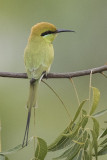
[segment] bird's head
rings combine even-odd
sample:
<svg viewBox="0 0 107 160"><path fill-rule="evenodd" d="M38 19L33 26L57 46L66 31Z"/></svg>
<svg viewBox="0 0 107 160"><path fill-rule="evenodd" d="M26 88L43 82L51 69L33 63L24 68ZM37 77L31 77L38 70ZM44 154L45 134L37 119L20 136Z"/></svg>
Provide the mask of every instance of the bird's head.
<svg viewBox="0 0 107 160"><path fill-rule="evenodd" d="M56 28L53 24L45 22L40 22L42 23L38 23L32 27L31 32L31 37L37 37L38 36L42 38L47 41L47 42L52 43L55 38L57 34L57 33L66 32L75 32L71 30L61 30L63 29L60 30L56 29Z"/></svg>

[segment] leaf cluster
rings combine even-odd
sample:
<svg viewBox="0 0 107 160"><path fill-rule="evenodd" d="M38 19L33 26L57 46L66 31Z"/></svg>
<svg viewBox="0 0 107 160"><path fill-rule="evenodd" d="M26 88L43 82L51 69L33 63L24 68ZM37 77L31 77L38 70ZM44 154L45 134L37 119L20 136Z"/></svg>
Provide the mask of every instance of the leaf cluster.
<svg viewBox="0 0 107 160"><path fill-rule="evenodd" d="M93 87L92 89L93 91L93 100L89 113L84 109L83 110L84 105L87 101L88 100L84 100L79 106L77 110L73 119L68 126L60 136L48 147L48 151L52 151L52 152L64 149L64 152L59 156L55 158L54 159L54 160L58 160L62 159L67 160L92 160L94 156L96 160L99 158L97 157L106 154L107 154L107 129L105 129L100 133L100 126L98 121L96 118L106 113L107 111L107 110L104 110L99 112L95 114L94 113L96 110L97 109L100 97L100 93L98 89ZM91 119L92 123L93 121L92 128L88 128L88 123ZM103 137L103 141L102 139Z"/></svg>
<svg viewBox="0 0 107 160"><path fill-rule="evenodd" d="M107 113L107 109L104 110L96 113L95 112L98 106L99 101L100 97L100 93L98 89L93 87L92 89L93 91L93 100L89 112L88 112L83 108L87 102L89 100L85 100L81 102L75 114L73 119L66 128L56 139L51 145L47 146L47 143L42 138L38 137L37 138L37 145L34 158L31 160L44 160L48 152L59 152L61 149L62 153L57 157L53 158L53 160L58 160L62 159L67 160L91 160L94 158L98 160L98 157L107 154L107 128L101 131L100 132L101 128L100 125L97 119L97 117L101 116ZM7 155L23 149L21 144L14 148L9 150L5 152L1 152L0 155L0 160L8 160ZM90 129L88 126L89 121L93 121L92 126ZM33 139L34 138L30 138L28 143L30 143Z"/></svg>

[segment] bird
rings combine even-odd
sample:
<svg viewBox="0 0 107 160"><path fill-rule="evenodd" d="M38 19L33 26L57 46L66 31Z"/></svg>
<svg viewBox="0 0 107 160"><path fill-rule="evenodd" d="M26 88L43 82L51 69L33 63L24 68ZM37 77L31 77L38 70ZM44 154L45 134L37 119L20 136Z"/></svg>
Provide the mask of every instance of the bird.
<svg viewBox="0 0 107 160"><path fill-rule="evenodd" d="M58 34L62 32L74 32L73 30L57 29L53 24L46 22L41 22L36 24L31 28L31 32L30 35L28 39L28 42L24 51L24 62L27 75L30 80L30 86L29 95L27 103L28 113L27 120L24 137L23 140L22 147L27 146L28 142L29 124L30 124L31 112L32 107L36 107L37 105L37 97L38 87L41 80L46 73L47 76L47 74L50 70L50 68L54 58L54 51L52 42L53 42L57 35Z"/></svg>

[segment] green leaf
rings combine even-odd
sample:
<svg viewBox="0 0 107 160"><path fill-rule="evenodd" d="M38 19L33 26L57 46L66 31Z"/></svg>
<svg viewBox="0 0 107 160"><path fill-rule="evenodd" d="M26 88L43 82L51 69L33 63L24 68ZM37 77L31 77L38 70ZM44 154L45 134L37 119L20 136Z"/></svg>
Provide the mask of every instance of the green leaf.
<svg viewBox="0 0 107 160"><path fill-rule="evenodd" d="M84 151L84 160L89 160L89 156L87 151Z"/></svg>
<svg viewBox="0 0 107 160"><path fill-rule="evenodd" d="M92 117L93 123L93 129L95 132L97 136L98 139L99 133L99 123L96 119Z"/></svg>
<svg viewBox="0 0 107 160"><path fill-rule="evenodd" d="M75 142L73 145L69 146L69 149L66 149L66 151L64 151L64 153L58 157L53 159L56 160L66 158L66 160L81 160L80 157L82 157L82 153L81 148L84 147L84 141L86 141L87 135L87 134L85 131L83 134L82 133L80 137L78 134L78 137L77 141L72 140Z"/></svg>
<svg viewBox="0 0 107 160"><path fill-rule="evenodd" d="M56 138L56 139L52 144L48 146L48 151L54 151L65 148L67 146L72 143L72 139L75 137L76 137L77 134L80 127L80 125L79 124L73 125L70 131L70 125L62 132L58 138ZM81 122L80 120L79 123Z"/></svg>
<svg viewBox="0 0 107 160"><path fill-rule="evenodd" d="M65 148L67 146L71 144L72 144L72 140L78 133L80 127L82 126L82 128L84 128L88 121L88 118L87 117L83 117L81 121L81 118L77 124L74 124L74 122L77 118L80 113L81 110L84 104L87 100L85 100L80 104L79 108L78 108L73 120L69 125L60 135L52 144L48 146L48 151L54 151Z"/></svg>
<svg viewBox="0 0 107 160"><path fill-rule="evenodd" d="M107 145L105 145L98 153L98 155L103 155L107 154Z"/></svg>
<svg viewBox="0 0 107 160"><path fill-rule="evenodd" d="M6 156L2 155L0 155L0 160L9 160Z"/></svg>
<svg viewBox="0 0 107 160"><path fill-rule="evenodd" d="M83 145L84 143L85 142L75 141L77 140L72 140L73 142L78 144Z"/></svg>
<svg viewBox="0 0 107 160"><path fill-rule="evenodd" d="M103 144L107 143L107 138L103 140L100 144L100 146L105 145Z"/></svg>
<svg viewBox="0 0 107 160"><path fill-rule="evenodd" d="M76 160L82 160L82 149L81 149L78 154L76 158Z"/></svg>
<svg viewBox="0 0 107 160"><path fill-rule="evenodd" d="M90 115L92 115L98 106L99 101L100 97L100 93L98 89L93 87L92 86L93 92L93 103L91 108Z"/></svg>
<svg viewBox="0 0 107 160"><path fill-rule="evenodd" d="M79 106L73 119L73 122L76 120L81 112L81 110L84 104L87 100L84 100Z"/></svg>
<svg viewBox="0 0 107 160"><path fill-rule="evenodd" d="M77 144L74 145L74 146L66 150L62 155L58 157L53 159L54 160L62 159L63 158L67 158L67 160L72 160L78 153L80 151L81 145Z"/></svg>
<svg viewBox="0 0 107 160"><path fill-rule="evenodd" d="M96 160L98 159L97 155L98 149L97 136L96 132L92 130L91 131L93 139L93 146L95 154L95 156Z"/></svg>
<svg viewBox="0 0 107 160"><path fill-rule="evenodd" d="M48 147L48 151L54 151L62 149L70 145L72 145L73 141L72 142L72 138L64 136L63 135L59 142L55 144L53 143Z"/></svg>
<svg viewBox="0 0 107 160"><path fill-rule="evenodd" d="M99 137L100 138L105 137L103 136L107 135L107 127L101 134Z"/></svg>
<svg viewBox="0 0 107 160"><path fill-rule="evenodd" d="M20 144L18 145L17 146L13 148L8 150L9 151L0 152L0 155L6 155L14 153L24 148L26 146L22 147L22 144ZM28 142L29 143L32 141L33 137L31 137Z"/></svg>
<svg viewBox="0 0 107 160"><path fill-rule="evenodd" d="M87 114L86 110L82 109L82 116L86 116Z"/></svg>
<svg viewBox="0 0 107 160"><path fill-rule="evenodd" d="M88 117L84 117L82 121L82 127L83 129L86 125L88 121Z"/></svg>
<svg viewBox="0 0 107 160"><path fill-rule="evenodd" d="M88 135L87 131L85 130L83 134L83 138L82 139L84 140L81 140L85 143L86 140Z"/></svg>
<svg viewBox="0 0 107 160"><path fill-rule="evenodd" d="M71 144L75 141L78 141L78 136L79 136L81 135L83 131L82 131L83 129L86 125L88 121L88 117L86 116L81 119L79 119L78 123L74 124L72 124L72 129L71 126L71 122L69 125L62 133L52 144L48 146L48 151L54 151L65 148L66 147L70 145L73 145Z"/></svg>
<svg viewBox="0 0 107 160"><path fill-rule="evenodd" d="M106 109L104 110L103 110L94 114L95 115L91 115L94 117L98 117L104 115L106 112L107 114L107 109Z"/></svg>
<svg viewBox="0 0 107 160"><path fill-rule="evenodd" d="M87 149L89 145L89 139L87 139L84 145L84 150L88 150Z"/></svg>
<svg viewBox="0 0 107 160"><path fill-rule="evenodd" d="M47 153L47 143L42 139L38 137L37 136L38 144L37 142L37 147L35 152L35 156L36 160L44 160L45 157Z"/></svg>
<svg viewBox="0 0 107 160"><path fill-rule="evenodd" d="M6 155L11 154L18 151L18 150L22 149L22 144L21 144L17 145L17 146L13 148L8 150L9 151L0 152L0 155L3 155L1 154Z"/></svg>
<svg viewBox="0 0 107 160"><path fill-rule="evenodd" d="M85 130L83 129L87 123L88 121L88 117L86 116L84 117L80 120L79 120L77 124L76 123L72 130L68 132L69 133L62 135L66 137L66 138L70 138L68 140L73 143L70 143L72 144L68 143L70 144L68 149L65 149L67 150L63 152L63 154L56 158L54 158L54 160L63 159L61 158L66 158L66 160L70 160L78 158L78 160L79 160L78 155L80 158L79 153L81 148L84 147L84 142L85 144L87 137L88 139L88 135L87 131L83 131ZM61 148L61 144L62 146L63 144L63 148L67 146L64 145L65 144L63 140L62 144L61 142L60 145L58 144L52 148L52 151Z"/></svg>
<svg viewBox="0 0 107 160"><path fill-rule="evenodd" d="M83 118L82 120L78 122L72 130L67 134L63 134L64 136L72 138L72 139L77 135L80 128L83 122Z"/></svg>
<svg viewBox="0 0 107 160"><path fill-rule="evenodd" d="M71 130L69 129L70 127L69 128L70 124L65 130L52 144L48 146L48 151L54 151L65 148L66 147L69 145L70 145L74 142L71 140L76 140L78 139L78 135L79 137L82 133L82 129L80 129L82 125L84 127L86 124L88 120L87 117L83 117L83 119L79 120L80 121L76 124L74 125L73 126Z"/></svg>
<svg viewBox="0 0 107 160"><path fill-rule="evenodd" d="M59 135L61 136L58 136L54 142L48 146L48 151L55 151L59 149L61 149L68 144L69 144L69 140L70 142L69 137L64 136L63 134L65 134L69 133L69 128L68 127Z"/></svg>
<svg viewBox="0 0 107 160"><path fill-rule="evenodd" d="M89 160L92 160L92 152L93 146L91 141L90 140L89 138L89 152L88 150L89 156Z"/></svg>
<svg viewBox="0 0 107 160"><path fill-rule="evenodd" d="M79 152L81 148L81 146L79 144L76 148L74 147L73 147L71 152L70 153L67 157L68 160L73 160L74 158L75 157L76 157Z"/></svg>
<svg viewBox="0 0 107 160"><path fill-rule="evenodd" d="M61 138L59 137L60 138L59 141L56 141L56 143L55 142L53 143L48 147L48 151L56 151L56 150L59 150L64 148L67 147L68 145L71 145L74 142L72 141L73 138L76 137L78 130L76 130L75 132L72 133L72 135L71 134L66 134L61 136ZM57 140L58 140L58 139Z"/></svg>

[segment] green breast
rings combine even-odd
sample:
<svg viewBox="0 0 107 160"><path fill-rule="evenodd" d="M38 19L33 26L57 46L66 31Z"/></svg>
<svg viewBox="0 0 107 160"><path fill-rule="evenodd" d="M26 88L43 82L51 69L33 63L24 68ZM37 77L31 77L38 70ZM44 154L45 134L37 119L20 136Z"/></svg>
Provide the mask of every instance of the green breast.
<svg viewBox="0 0 107 160"><path fill-rule="evenodd" d="M39 79L42 76L43 72L48 72L50 68L54 57L54 53L53 46L52 44L48 43L44 40L42 40L38 38L33 41L28 42L28 43L25 49L24 56L24 61L28 77L31 78Z"/></svg>

